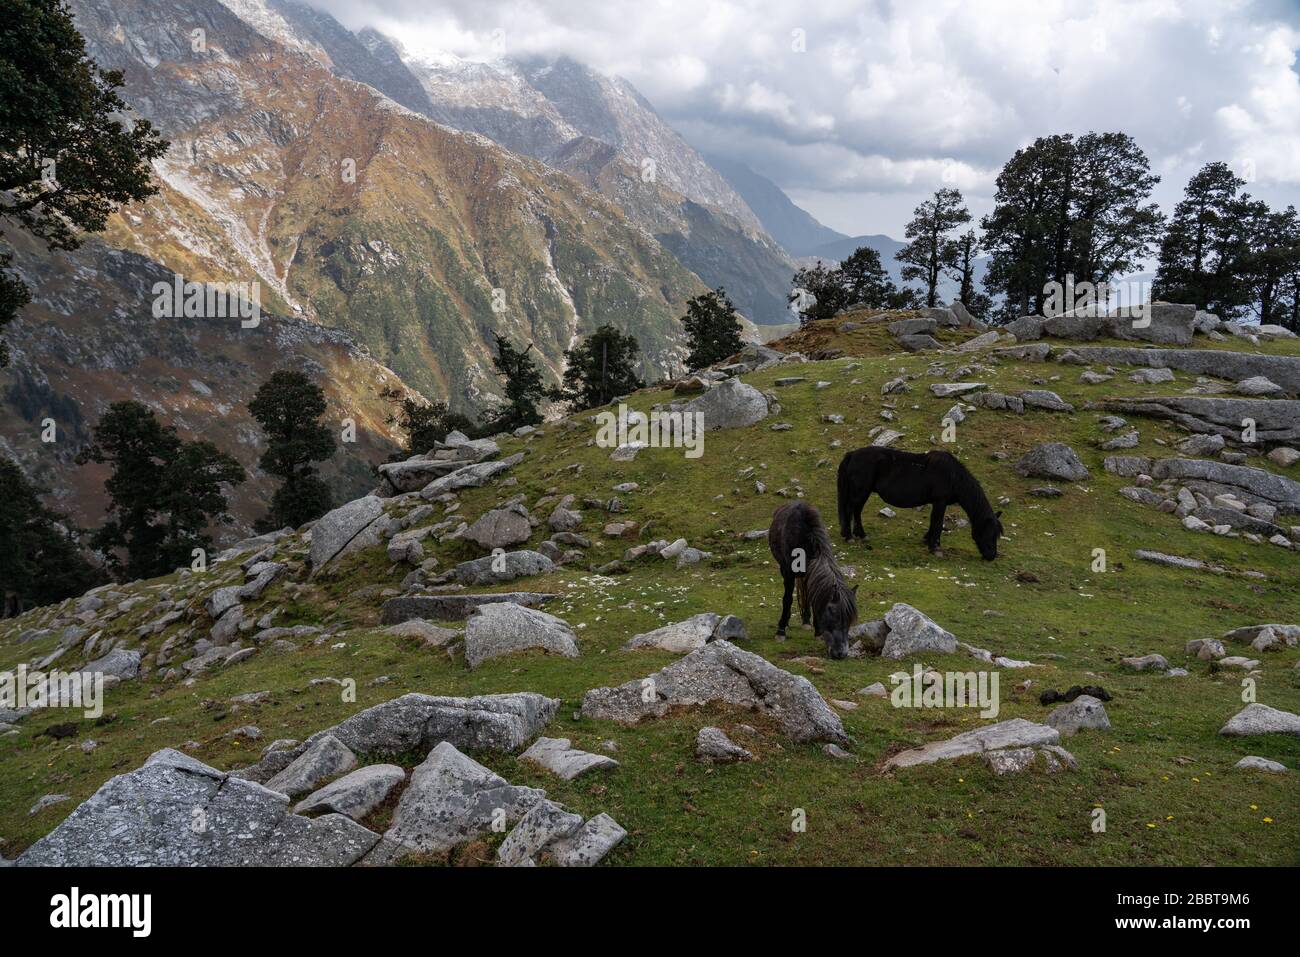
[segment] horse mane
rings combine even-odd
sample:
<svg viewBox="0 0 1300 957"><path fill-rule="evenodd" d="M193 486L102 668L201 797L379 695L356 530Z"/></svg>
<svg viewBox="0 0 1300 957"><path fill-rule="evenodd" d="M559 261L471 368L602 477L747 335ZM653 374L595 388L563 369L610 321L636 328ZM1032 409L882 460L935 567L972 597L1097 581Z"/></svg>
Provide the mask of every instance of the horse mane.
<svg viewBox="0 0 1300 957"><path fill-rule="evenodd" d="M800 579L800 603L807 601L812 608L823 608L834 598L838 598L851 612L851 624L857 620L856 599L835 560L830 536L816 509L808 503L796 501L782 506L776 512L769 533L769 540L773 553L785 574L789 571L789 557L795 547L804 548L806 567Z"/></svg>
<svg viewBox="0 0 1300 957"><path fill-rule="evenodd" d="M807 569L805 575L805 587L809 604L814 608L823 608L834 598L838 598L841 603L851 610L850 626L857 621L855 596L834 558L831 542L825 525L819 520L805 528L809 535Z"/></svg>
<svg viewBox="0 0 1300 957"><path fill-rule="evenodd" d="M973 530L981 525L994 518L994 511L977 479L954 455L951 459L954 469L955 490L958 502L968 516Z"/></svg>

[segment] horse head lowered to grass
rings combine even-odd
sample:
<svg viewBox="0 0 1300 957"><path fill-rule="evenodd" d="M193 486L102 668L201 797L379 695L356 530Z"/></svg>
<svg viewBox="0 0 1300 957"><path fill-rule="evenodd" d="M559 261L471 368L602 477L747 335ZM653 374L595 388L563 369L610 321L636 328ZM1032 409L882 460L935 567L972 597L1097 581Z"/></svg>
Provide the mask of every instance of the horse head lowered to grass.
<svg viewBox="0 0 1300 957"><path fill-rule="evenodd" d="M792 597L797 585L802 624L811 622L816 635L824 640L829 658L842 659L848 656L849 631L857 621L856 586L848 586L833 556L830 538L817 510L806 502L794 501L776 509L768 534L769 547L780 568L784 584L783 605L777 635L784 636L790 618Z"/></svg>

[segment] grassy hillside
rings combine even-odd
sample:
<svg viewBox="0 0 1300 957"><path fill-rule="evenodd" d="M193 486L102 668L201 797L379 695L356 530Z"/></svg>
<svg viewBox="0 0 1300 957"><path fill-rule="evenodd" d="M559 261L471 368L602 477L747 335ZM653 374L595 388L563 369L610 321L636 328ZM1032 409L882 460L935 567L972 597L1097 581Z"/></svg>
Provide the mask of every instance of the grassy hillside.
<svg viewBox="0 0 1300 957"><path fill-rule="evenodd" d="M1216 731L1241 708L1241 675L1183 655L1183 642L1259 622L1300 622L1300 561L1292 549L1185 531L1174 518L1117 495L1130 482L1102 470L1101 431L1085 402L1107 396L1180 393L1196 381L1182 372L1162 387L1133 384L1123 372L1101 386L1078 383L1080 367L951 355L885 353L877 325L843 337L828 326L821 347L855 349L862 354L758 372L745 381L777 394L783 410L750 428L708 433L703 457L688 461L679 450L646 449L631 463L612 462L584 416L502 444L502 454L528 453L506 480L460 494L459 513L471 521L489 507L520 494L529 508L550 492L608 500L616 483L639 482L616 517L586 506L581 531L593 539L587 562L514 585L563 594L545 607L575 627L582 654L577 660L529 654L494 659L471 673L461 657L379 633L377 609L408 573L375 548L300 587L284 579L247 610L255 617L279 605L277 624L322 624L330 637L284 653L263 648L245 662L183 682L164 682L155 671L108 691L105 721L78 720L77 737L58 741L38 732L69 715L33 714L0 740L0 851L9 858L50 829L98 786L163 746L181 747L218 768L246 765L274 738L304 738L367 706L412 690L443 695L533 690L563 699L548 733L594 752L612 738L621 767L565 782L509 755L475 755L513 783L537 786L586 816L605 810L630 832L607 861L617 864L1297 864L1300 815L1295 776L1235 772L1238 759L1253 753L1297 767L1300 740L1287 737L1225 738ZM921 546L928 509L880 518L874 498L863 515L872 548L836 541L839 560L854 570L861 618L879 617L896 601L911 603L968 643L1039 666L1001 673L1001 719L1044 719L1041 690L1099 683L1111 693L1109 731L1084 731L1061 742L1078 758L1078 771L995 776L976 758L882 773L888 755L988 723L972 709L900 709L854 692L914 663L868 658L830 661L810 631L794 627L784 643L773 638L781 587L765 542L740 539L744 531L766 527L781 495L799 490L833 522L835 469L843 452L867 443L869 430L882 424L906 434L896 446L919 451L938 444L941 417L956 401L932 396L925 369L936 361L996 390L1052 389L1079 410L1071 415L1032 410L1021 416L981 409L969 414L951 446L1002 509L1007 538L995 563L981 561L966 528L946 533L942 558ZM684 711L631 728L574 717L585 690L647 675L673 660L666 652L620 650L630 636L705 610L741 615L750 631L742 646L813 682L824 697L858 702L840 715L854 740L852 761L835 760L815 745L794 745L760 716L722 708ZM1045 440L1072 445L1093 475L1052 500L1028 494L1044 480L1020 478L1012 468L1019 455ZM621 575L593 573L637 542L680 537L714 557L680 570L659 558L642 559ZM1300 711L1300 675L1291 649L1262 655L1258 700L1286 711ZM55 636L16 646L18 634L54 616L49 608L0 625L0 668L8 669L53 650ZM694 760L694 735L706 724L719 725L758 759L716 768ZM1138 548L1151 548L1267 575L1260 580L1170 569L1135 559ZM1133 419L1142 439L1131 454L1167 456L1182 434L1166 423ZM1122 670L1120 658L1158 652L1191 674L1172 678ZM239 576L236 562L180 587L192 600ZM448 565L483 554L464 540L437 546L431 539L425 549ZM111 623L135 647L135 627L158 616L146 601ZM923 662L942 671L982 667L967 655L930 655ZM881 398L881 384L901 374L919 375L907 393ZM630 538L605 539L601 526L614 519L640 523ZM346 703L321 677L354 678L358 700ZM75 798L29 817L36 799L53 791ZM643 411L671 395L647 390L629 401ZM146 664L182 622L145 642ZM231 705L233 695L271 691L262 705ZM305 549L290 536L277 557L299 561ZM251 723L263 732L259 743L226 735ZM170 580L124 586L124 593L153 594ZM789 822L796 808L807 811L807 832L794 833ZM1107 811L1106 833L1090 830L1094 807ZM1107 551L1108 571L1090 571L1095 548ZM798 375L807 381L778 388L775 380ZM879 417L889 401L895 420Z"/></svg>

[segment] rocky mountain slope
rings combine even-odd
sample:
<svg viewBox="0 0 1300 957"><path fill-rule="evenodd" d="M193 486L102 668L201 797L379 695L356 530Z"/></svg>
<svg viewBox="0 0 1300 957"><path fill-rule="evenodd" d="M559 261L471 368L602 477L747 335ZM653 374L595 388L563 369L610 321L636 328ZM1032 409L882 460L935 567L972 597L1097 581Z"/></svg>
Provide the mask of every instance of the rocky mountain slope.
<svg viewBox="0 0 1300 957"><path fill-rule="evenodd" d="M1300 348L1294 338L1220 324L1188 307L1168 306L1143 331L1100 317L1092 323L1022 322L1018 334L965 327L954 314L851 315L808 327L772 348L754 347L698 380L631 396L632 408L703 410L708 429L700 458L676 448L601 447L587 414L475 443L461 439L385 470L383 493L351 502L302 531L243 542L205 572L117 585L0 624L0 667L84 668L111 676L101 718L66 708L0 713L0 853L23 864L91 862L213 863L796 864L1291 864L1300 834L1294 777L1300 758L1299 454ZM867 544L835 535L835 470L844 451L868 444L949 450L967 464L1001 514L1005 532L996 561L981 561L960 508L949 509L941 555L920 544L929 513L867 504ZM820 508L856 593L860 621L848 659L831 661L808 629L773 638L781 587L763 534L775 507L799 497ZM1001 679L990 709L898 697L929 669ZM1225 426L1246 401L1260 429L1250 437ZM208 809L204 842L187 830L194 804ZM931 338L922 353L899 351L904 336ZM114 806L140 810L103 827Z"/></svg>
<svg viewBox="0 0 1300 957"><path fill-rule="evenodd" d="M354 495L364 474L392 448L379 391L400 382L461 407L488 403L500 387L491 370L493 329L535 344L550 377L558 378L565 348L605 321L637 334L651 380L676 366L682 353L677 321L686 299L704 289L698 278L613 204L536 161L512 154L482 137L437 125L322 64L320 47L287 32L259 3L223 5L212 0L76 0L71 7L94 60L127 75L127 99L171 140L171 151L156 165L160 194L113 217L109 229L80 252L54 255L19 244L20 264L37 294L13 338L20 358L0 375L6 441L18 459L91 525L100 521L100 474L70 466L78 445L110 401L128 394L151 405L188 434L230 434L229 448L250 468L259 451L242 405L258 382L280 366L303 364L328 371L327 389L367 434L339 455L338 486ZM188 280L258 284L264 316L257 330L214 319L207 333L193 332L201 323L154 318L154 282L176 274ZM264 511L267 484L255 481L235 495L241 521ZM45 413L60 422L64 442L41 444L38 426ZM364 46L347 62L335 43L331 63L374 64ZM191 377L215 390L213 401L186 394Z"/></svg>
<svg viewBox="0 0 1300 957"><path fill-rule="evenodd" d="M845 235L821 223L803 209L795 205L776 183L757 173L742 162L711 156L708 162L722 173L754 212L765 229L793 257L814 256L818 249L832 243L848 239Z"/></svg>
<svg viewBox="0 0 1300 957"><path fill-rule="evenodd" d="M665 122L631 84L621 78L605 76L569 58L515 60L504 58L491 63L465 61L451 54L413 55L396 40L368 28L353 35L327 14L294 0L231 0L227 5L262 34L308 54L337 75L368 84L403 105L449 127L483 134L513 152L538 159L615 202L636 224L652 232L675 257L710 287L726 285L744 315L758 323L780 323L788 318L785 296L793 264L731 184Z"/></svg>
<svg viewBox="0 0 1300 957"><path fill-rule="evenodd" d="M109 473L101 465L75 465L76 454L90 439L91 429L111 402L128 399L143 402L187 439L207 438L238 459L251 477L231 495L235 525L215 530L219 541L242 537L266 511L276 484L255 468L262 449L262 434L246 408L258 388L277 368L292 367L309 373L324 389L329 407L326 418L339 440L349 419L355 426L355 443L345 443L321 468L337 499L350 499L374 484L373 466L387 459L402 441L388 421L394 407L380 393L416 394L345 333L299 318L267 313L256 328L244 329L238 319L175 318L160 321L152 315L153 283L173 283L173 274L153 260L92 238L75 254L52 257L16 236L17 265L39 294L13 325L11 363L0 372L0 453L16 462L49 493L49 501L84 528L101 524L107 502L103 484ZM44 441L46 419L54 422L53 441Z"/></svg>

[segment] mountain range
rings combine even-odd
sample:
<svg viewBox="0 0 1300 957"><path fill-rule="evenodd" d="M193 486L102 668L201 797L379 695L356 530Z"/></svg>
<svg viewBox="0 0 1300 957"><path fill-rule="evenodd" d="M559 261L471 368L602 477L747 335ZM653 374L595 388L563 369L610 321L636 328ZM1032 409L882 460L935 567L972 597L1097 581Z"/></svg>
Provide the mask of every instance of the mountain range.
<svg viewBox="0 0 1300 957"><path fill-rule="evenodd" d="M495 332L532 345L548 380L559 379L567 347L605 322L637 336L648 381L681 371L685 351L679 318L689 297L721 284L747 318L762 325L789 322L786 296L796 257L845 240L792 205L775 185L735 164L712 163L688 144L630 84L566 58L468 62L448 54L417 56L372 28L351 32L326 13L294 0L71 0L69 5L92 60L125 73L124 99L172 143L155 167L158 195L115 213L106 231L71 253L50 253L32 243L15 242L16 264L36 293L13 335L14 362L0 373L0 416L7 453L64 501L80 523L99 524L103 475L72 460L110 401L134 397L187 436L230 433L229 448L256 476L235 494L236 533L264 511L271 485L255 471L258 437L245 403L275 368L308 366L325 372L332 420L358 424L358 448L324 471L341 495L355 493L396 445L384 392L404 389L469 410L492 404L501 389L492 368ZM160 320L153 317L153 284L177 276L191 281L256 283L264 315L255 329L227 320ZM60 442L41 442L39 425L48 417L58 422Z"/></svg>

